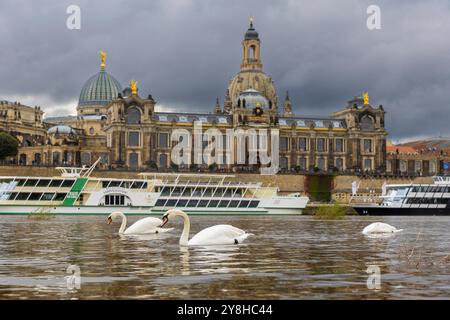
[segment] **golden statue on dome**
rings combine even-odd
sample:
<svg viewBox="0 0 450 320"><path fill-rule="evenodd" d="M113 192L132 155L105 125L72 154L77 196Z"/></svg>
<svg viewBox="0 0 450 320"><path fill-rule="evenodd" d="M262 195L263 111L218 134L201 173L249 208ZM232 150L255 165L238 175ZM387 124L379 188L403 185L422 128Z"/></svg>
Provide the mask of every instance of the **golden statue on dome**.
<svg viewBox="0 0 450 320"><path fill-rule="evenodd" d="M364 105L369 105L369 96L368 92L363 92L363 97Z"/></svg>
<svg viewBox="0 0 450 320"><path fill-rule="evenodd" d="M137 94L138 87L137 86L137 81L133 80L130 80L130 86L132 94L135 95Z"/></svg>
<svg viewBox="0 0 450 320"><path fill-rule="evenodd" d="M106 52L105 53L102 49L100 52L101 60L101 70L104 70L105 68L105 63L107 55Z"/></svg>

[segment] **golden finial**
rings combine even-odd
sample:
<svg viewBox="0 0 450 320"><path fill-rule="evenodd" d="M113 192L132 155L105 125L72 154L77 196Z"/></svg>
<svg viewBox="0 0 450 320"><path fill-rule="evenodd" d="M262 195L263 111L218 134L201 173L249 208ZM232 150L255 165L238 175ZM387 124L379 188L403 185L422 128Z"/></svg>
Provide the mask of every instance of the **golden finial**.
<svg viewBox="0 0 450 320"><path fill-rule="evenodd" d="M130 84L131 90L133 95L136 95L137 93L138 88L137 85L137 81L133 80L130 80Z"/></svg>
<svg viewBox="0 0 450 320"><path fill-rule="evenodd" d="M369 96L368 92L363 92L363 95L364 105L368 105L369 103Z"/></svg>
<svg viewBox="0 0 450 320"><path fill-rule="evenodd" d="M104 70L105 68L105 63L107 55L106 52L105 53L102 49L100 52L101 60L101 70Z"/></svg>

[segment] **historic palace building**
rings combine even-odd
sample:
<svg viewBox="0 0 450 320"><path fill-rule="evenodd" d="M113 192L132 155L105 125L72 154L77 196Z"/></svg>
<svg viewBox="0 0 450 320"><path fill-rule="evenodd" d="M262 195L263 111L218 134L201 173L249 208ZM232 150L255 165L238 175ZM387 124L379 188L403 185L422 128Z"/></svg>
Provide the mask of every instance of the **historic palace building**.
<svg viewBox="0 0 450 320"><path fill-rule="evenodd" d="M131 81L129 87L124 88L105 68L106 54L102 52L102 60L99 72L88 79L81 90L76 116L68 116L45 118L41 109L4 101L0 105L0 130L8 132L17 137L21 144L18 157L10 160L25 165L89 165L101 156L101 166L111 168L123 168L136 170L165 169L191 170L212 169L232 171L256 169L260 164L217 164L205 162L194 166L189 164L174 166L171 157L171 150L178 143L172 140L173 129L182 129L192 133L195 123L202 123L202 130L214 128L224 133L229 129L266 129L269 133L275 129L279 131L279 163L282 171L313 172L359 172L363 171L384 172L386 168L386 131L384 125L385 112L382 106L375 107L370 104L367 92L352 99L342 108L328 117L305 117L293 114L294 104L287 93L280 103L273 79L264 72L261 51L261 40L251 21L242 43L242 60L239 72L230 80L226 89L223 105L218 100L210 113L178 112L155 112L155 99L150 95L145 95L138 91L137 82Z"/></svg>

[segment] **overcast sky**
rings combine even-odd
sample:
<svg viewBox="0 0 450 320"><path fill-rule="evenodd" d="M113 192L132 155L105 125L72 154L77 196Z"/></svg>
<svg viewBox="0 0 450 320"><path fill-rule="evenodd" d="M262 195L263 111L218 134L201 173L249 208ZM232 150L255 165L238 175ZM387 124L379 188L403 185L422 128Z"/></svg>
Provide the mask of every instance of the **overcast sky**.
<svg viewBox="0 0 450 320"><path fill-rule="evenodd" d="M314 115L327 116L343 107L349 99L365 90L369 92L371 105L382 104L387 112L386 125L393 140L424 136L450 136L449 116L450 102L450 4L449 0L405 1L353 0L277 1L245 0L142 0L104 1L60 0L46 1L0 0L0 99L19 100L26 104L42 106L47 115L74 114L80 90L84 82L99 70L99 50L108 52L107 71L116 77L125 88L131 78L138 80L139 93L144 96L152 94L160 106L167 109L197 112L212 110L217 95L222 104L228 81L238 72L242 53L241 44L250 16L254 16L254 24L262 42L262 60L265 72L273 77L281 104L288 89L297 115ZM366 26L367 8L371 3L381 7L381 30L369 30ZM67 7L74 4L81 8L81 30L70 30L66 28Z"/></svg>

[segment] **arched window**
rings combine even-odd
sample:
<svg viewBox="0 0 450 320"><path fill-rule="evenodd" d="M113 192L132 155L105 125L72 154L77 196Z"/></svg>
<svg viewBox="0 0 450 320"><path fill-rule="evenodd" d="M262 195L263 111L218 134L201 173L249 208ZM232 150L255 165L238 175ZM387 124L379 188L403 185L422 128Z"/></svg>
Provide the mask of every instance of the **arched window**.
<svg viewBox="0 0 450 320"><path fill-rule="evenodd" d="M249 56L250 60L256 60L256 47L254 46L250 46L249 51Z"/></svg>
<svg viewBox="0 0 450 320"><path fill-rule="evenodd" d="M360 122L361 130L366 131L373 131L374 129L374 121L372 117L368 115L364 115L361 119Z"/></svg>
<svg viewBox="0 0 450 320"><path fill-rule="evenodd" d="M141 120L141 114L140 110L136 107L130 107L127 111L127 121L125 121L129 124L139 124Z"/></svg>

